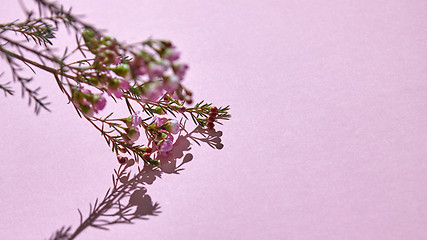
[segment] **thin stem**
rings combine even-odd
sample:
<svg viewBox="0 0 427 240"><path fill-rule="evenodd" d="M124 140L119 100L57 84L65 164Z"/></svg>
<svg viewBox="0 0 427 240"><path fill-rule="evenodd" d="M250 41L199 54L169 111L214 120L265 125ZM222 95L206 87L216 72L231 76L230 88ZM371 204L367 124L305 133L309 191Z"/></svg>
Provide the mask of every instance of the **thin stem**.
<svg viewBox="0 0 427 240"><path fill-rule="evenodd" d="M64 63L59 60L54 58L46 55L40 52L26 46L16 41L10 39L6 37L0 35L0 39L2 39L9 43L18 47L21 48L25 49L25 50L37 55L38 56L42 57L50 61L61 65L62 64Z"/></svg>
<svg viewBox="0 0 427 240"><path fill-rule="evenodd" d="M9 51L0 46L0 51L12 57L20 60L26 63L28 63L34 66L46 71L55 75L61 75L63 76L74 80L74 76L69 75L65 73L62 73L56 69L49 67L45 65L39 64L39 63L29 59L22 56Z"/></svg>

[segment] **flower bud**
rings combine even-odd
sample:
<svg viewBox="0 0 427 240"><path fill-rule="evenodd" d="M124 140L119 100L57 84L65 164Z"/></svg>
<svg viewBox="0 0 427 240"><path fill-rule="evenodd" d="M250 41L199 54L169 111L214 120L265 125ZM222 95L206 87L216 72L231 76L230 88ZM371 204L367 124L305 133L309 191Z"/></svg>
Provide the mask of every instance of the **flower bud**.
<svg viewBox="0 0 427 240"><path fill-rule="evenodd" d="M109 41L113 41L115 39L111 36L106 36L102 38L101 42L105 44L105 43Z"/></svg>
<svg viewBox="0 0 427 240"><path fill-rule="evenodd" d="M111 89L115 89L119 88L121 81L119 79L115 78L110 78L108 81L108 88Z"/></svg>
<svg viewBox="0 0 427 240"><path fill-rule="evenodd" d="M207 129L211 129L210 130L214 128L215 124L212 122L208 122L206 126L207 126Z"/></svg>
<svg viewBox="0 0 427 240"><path fill-rule="evenodd" d="M185 89L185 91L186 95L191 96L193 95L192 91L188 90L189 89Z"/></svg>
<svg viewBox="0 0 427 240"><path fill-rule="evenodd" d="M91 29L86 29L82 31L82 36L85 42L85 44L92 53L96 53L96 49L98 48L99 44L97 38L96 40L96 35L94 31Z"/></svg>
<svg viewBox="0 0 427 240"><path fill-rule="evenodd" d="M89 117L93 116L94 112L93 108L89 105L81 103L80 102L79 107L85 116Z"/></svg>
<svg viewBox="0 0 427 240"><path fill-rule="evenodd" d="M164 112L162 108L158 106L156 107L152 110L152 111L157 114L162 115L164 114Z"/></svg>
<svg viewBox="0 0 427 240"><path fill-rule="evenodd" d="M99 80L96 78L93 77L89 77L88 76L87 81L90 85L97 86L99 85Z"/></svg>
<svg viewBox="0 0 427 240"><path fill-rule="evenodd" d="M186 103L188 104L192 104L193 102L192 98L189 96L185 96L185 98L184 98Z"/></svg>
<svg viewBox="0 0 427 240"><path fill-rule="evenodd" d="M82 36L85 41L89 41L93 39L95 36L95 32L91 29L87 28L83 30L82 35Z"/></svg>
<svg viewBox="0 0 427 240"><path fill-rule="evenodd" d="M151 154L149 153L144 153L142 156L143 159L147 161L150 159Z"/></svg>
<svg viewBox="0 0 427 240"><path fill-rule="evenodd" d="M128 64L120 64L116 66L116 67L112 70L119 76L125 77L129 72L130 68Z"/></svg>
<svg viewBox="0 0 427 240"><path fill-rule="evenodd" d="M117 159L120 164L125 164L127 161L128 160L127 157L124 157L119 155L118 154Z"/></svg>
<svg viewBox="0 0 427 240"><path fill-rule="evenodd" d="M186 111L186 107L185 106L181 106L178 108L178 112L183 113Z"/></svg>
<svg viewBox="0 0 427 240"><path fill-rule="evenodd" d="M218 114L218 108L214 106L215 107L211 107L210 110L210 112L213 113Z"/></svg>
<svg viewBox="0 0 427 240"><path fill-rule="evenodd" d="M101 39L101 43L108 47L108 48L113 49L115 48L115 39L113 37L109 36L106 36Z"/></svg>
<svg viewBox="0 0 427 240"><path fill-rule="evenodd" d="M85 98L91 103L93 104L98 101L98 100L100 97L100 96L96 94L91 94L91 93L89 94L85 94Z"/></svg>
<svg viewBox="0 0 427 240"><path fill-rule="evenodd" d="M129 89L131 93L136 94L134 95L140 96L142 92L140 87L130 87L130 89Z"/></svg>
<svg viewBox="0 0 427 240"><path fill-rule="evenodd" d="M116 63L117 59L117 55L116 53L112 51L107 49L108 50L103 51L102 55L105 56L105 59L102 61L106 64L112 64Z"/></svg>
<svg viewBox="0 0 427 240"><path fill-rule="evenodd" d="M152 152L152 148L151 147L147 147L145 150L146 153L151 153Z"/></svg>
<svg viewBox="0 0 427 240"><path fill-rule="evenodd" d="M209 116L208 118L208 122L214 122L215 121L215 117L213 116Z"/></svg>
<svg viewBox="0 0 427 240"><path fill-rule="evenodd" d="M147 62L151 62L153 61L153 57L147 52L143 50L142 49L139 53L139 57L142 58L143 61L149 63Z"/></svg>

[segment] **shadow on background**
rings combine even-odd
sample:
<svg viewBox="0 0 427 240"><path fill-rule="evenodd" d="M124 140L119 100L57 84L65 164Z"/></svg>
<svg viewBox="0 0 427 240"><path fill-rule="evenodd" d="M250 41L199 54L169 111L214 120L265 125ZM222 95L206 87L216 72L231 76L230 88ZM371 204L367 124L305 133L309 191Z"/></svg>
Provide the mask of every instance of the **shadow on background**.
<svg viewBox="0 0 427 240"><path fill-rule="evenodd" d="M222 149L223 145L221 141L222 132L213 130L204 129L199 126L190 132L183 130L178 137L171 152L165 157L160 157L161 166L157 167L152 165L144 165L143 168L138 167L137 173L132 175L130 169L133 163L119 166L119 168L114 170L113 179L113 185L107 192L101 201L96 200L94 204L90 204L89 216L85 220L80 210L78 210L80 215L80 224L74 232L71 231L71 226L67 227L63 227L55 232L50 238L50 240L70 240L75 238L88 227L92 227L100 229L107 230L111 225L120 224L132 224L136 220L147 220L149 216L157 216L160 212L160 206L158 202L153 202L151 197L147 193L145 185L150 185L164 174L179 174L180 171L184 170L183 165L193 160L193 155L188 152L192 149L190 140L199 145L204 143L215 149Z"/></svg>

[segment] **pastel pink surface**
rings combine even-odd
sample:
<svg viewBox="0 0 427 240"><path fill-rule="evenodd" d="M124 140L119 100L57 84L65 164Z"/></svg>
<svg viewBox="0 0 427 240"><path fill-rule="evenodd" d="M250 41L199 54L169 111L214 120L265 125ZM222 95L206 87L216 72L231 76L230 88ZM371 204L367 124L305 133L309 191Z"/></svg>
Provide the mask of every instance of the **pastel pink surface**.
<svg viewBox="0 0 427 240"><path fill-rule="evenodd" d="M128 42L135 42L149 37L171 39L183 54L183 59L191 65L185 82L195 93L195 100L205 99L220 105L231 105L232 120L219 127L225 147L220 151L194 145L192 151L194 158L179 175L168 175L149 186L148 191L153 200L160 203L162 213L145 221L138 221L133 225L115 225L108 232L89 228L77 239L355 239L427 239L427 161L427 30L427 4L424 0L354 1L125 1L75 1L71 3L75 12L87 15L86 20ZM52 112L35 116L21 97L0 97L0 146L2 163L0 170L0 239L45 239L62 225L78 225L77 207L87 213L89 203L102 196L110 185L110 176L117 163L101 137L88 123L78 118L49 75L37 75L52 103ZM0 21L6 22L23 15L16 1L5 0L0 7Z"/></svg>

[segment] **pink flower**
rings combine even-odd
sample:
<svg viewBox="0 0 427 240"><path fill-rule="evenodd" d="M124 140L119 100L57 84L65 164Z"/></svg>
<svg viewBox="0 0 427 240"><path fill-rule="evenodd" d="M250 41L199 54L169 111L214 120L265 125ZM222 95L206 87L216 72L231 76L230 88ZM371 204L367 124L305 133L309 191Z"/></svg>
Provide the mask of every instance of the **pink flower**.
<svg viewBox="0 0 427 240"><path fill-rule="evenodd" d="M75 106L82 111L81 112L86 116L89 117L93 116L94 112L94 108L93 110L91 103L83 96L79 96L81 97L76 97L73 101L74 106ZM88 91L90 90L86 90L86 92Z"/></svg>
<svg viewBox="0 0 427 240"><path fill-rule="evenodd" d="M91 105L91 103L84 98L82 98L78 103L74 103L74 104L77 108L81 110L81 111L85 116L89 117L93 116L94 112L94 110Z"/></svg>
<svg viewBox="0 0 427 240"><path fill-rule="evenodd" d="M84 94L92 94L92 93L89 89L81 88L80 92L82 92Z"/></svg>
<svg viewBox="0 0 427 240"><path fill-rule="evenodd" d="M110 80L108 85L107 92L111 97L112 93L114 95L118 98L120 98L124 96L124 91L126 91L130 89L130 86L129 82L122 78L117 78Z"/></svg>
<svg viewBox="0 0 427 240"><path fill-rule="evenodd" d="M186 72L188 70L189 66L186 64L175 64L174 67L175 74L179 77L180 80L183 80Z"/></svg>
<svg viewBox="0 0 427 240"><path fill-rule="evenodd" d="M124 141L130 144L132 144L139 139L140 135L140 133L138 129L139 124L142 122L142 118L139 115L140 112L135 112L137 113L134 113L126 119L126 125L129 127L124 131L126 131L126 135L123 135L122 137Z"/></svg>
<svg viewBox="0 0 427 240"><path fill-rule="evenodd" d="M106 99L101 95L99 95L99 99L97 100L93 106L95 112L97 113L99 111L103 110L105 108L106 104Z"/></svg>
<svg viewBox="0 0 427 240"><path fill-rule="evenodd" d="M125 136L128 138L124 138L125 141L131 144L132 144L137 140L139 139L140 135L140 133L138 129L136 128L130 128L126 129L126 131L127 135Z"/></svg>
<svg viewBox="0 0 427 240"><path fill-rule="evenodd" d="M106 99L101 95L103 94L94 94L88 89L82 87L79 89L74 89L72 92L72 97L73 103L85 116L89 117L93 116L94 113L97 113L104 108L106 104Z"/></svg>
<svg viewBox="0 0 427 240"><path fill-rule="evenodd" d="M169 153L173 148L173 139L174 139L172 135L168 135L164 140L160 141L159 146L159 148L158 153L162 156L167 156Z"/></svg>
<svg viewBox="0 0 427 240"><path fill-rule="evenodd" d="M177 134L179 131L179 122L177 120L173 119L166 122L165 127L165 129L169 132L173 134Z"/></svg>
<svg viewBox="0 0 427 240"><path fill-rule="evenodd" d="M117 96L115 97L120 98L124 96L124 92L120 89L107 89L107 93L111 96L112 95Z"/></svg>
<svg viewBox="0 0 427 240"><path fill-rule="evenodd" d="M175 75L172 75L164 82L163 87L165 91L169 94L172 94L178 88L180 79Z"/></svg>
<svg viewBox="0 0 427 240"><path fill-rule="evenodd" d="M156 82L150 85L146 93L144 94L147 99L151 101L156 101L161 97L163 96L163 90L162 85Z"/></svg>
<svg viewBox="0 0 427 240"><path fill-rule="evenodd" d="M148 73L150 77L151 80L154 80L154 78L159 77L161 77L163 74L167 69L167 67L165 65L151 62L148 66Z"/></svg>
<svg viewBox="0 0 427 240"><path fill-rule="evenodd" d="M141 76L147 74L147 72L148 72L146 67L144 66L140 66L142 67L137 68L135 71L136 74Z"/></svg>
<svg viewBox="0 0 427 240"><path fill-rule="evenodd" d="M139 115L140 112L139 111L135 113L134 112L131 116L130 115L127 119L126 123L129 128L137 128L142 121L142 119Z"/></svg>
<svg viewBox="0 0 427 240"><path fill-rule="evenodd" d="M174 46L171 47L165 50L164 57L166 59L167 59L172 62L178 60L180 56L180 54L176 49Z"/></svg>
<svg viewBox="0 0 427 240"><path fill-rule="evenodd" d="M120 88L125 91L128 91L130 88L130 86L129 82L124 79L121 79L120 82Z"/></svg>
<svg viewBox="0 0 427 240"><path fill-rule="evenodd" d="M166 118L159 118L158 116L155 116L154 115L153 120L157 127L161 127L169 120Z"/></svg>
<svg viewBox="0 0 427 240"><path fill-rule="evenodd" d="M139 56L135 56L133 61L130 62L129 65L131 69L135 75L139 75L141 76L147 74L147 69L145 61Z"/></svg>

